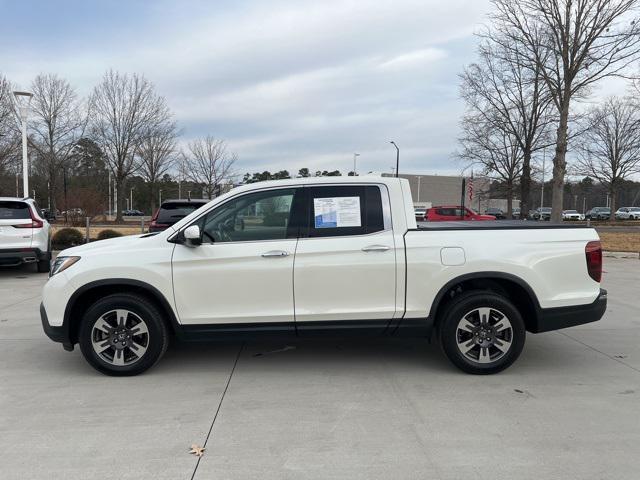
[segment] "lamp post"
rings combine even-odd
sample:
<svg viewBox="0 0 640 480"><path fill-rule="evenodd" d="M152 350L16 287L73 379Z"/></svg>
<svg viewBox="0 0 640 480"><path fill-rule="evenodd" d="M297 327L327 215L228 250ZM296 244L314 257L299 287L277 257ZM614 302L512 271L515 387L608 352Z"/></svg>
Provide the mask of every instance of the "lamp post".
<svg viewBox="0 0 640 480"><path fill-rule="evenodd" d="M112 195L111 176L111 172L109 169L108 176L108 216L111 217L112 210L112 198L111 193Z"/></svg>
<svg viewBox="0 0 640 480"><path fill-rule="evenodd" d="M13 93L18 107L22 126L22 156L23 163L22 167L23 171L23 196L27 198L29 194L28 179L28 168L27 135L27 120L29 109L29 107L33 94L29 92L19 91L14 91Z"/></svg>
<svg viewBox="0 0 640 480"><path fill-rule="evenodd" d="M396 161L395 176L398 177L399 173L399 152L400 152L399 148L395 142L394 141L390 141L391 144L396 148L397 154Z"/></svg>
<svg viewBox="0 0 640 480"><path fill-rule="evenodd" d="M356 160L359 155L360 157L360 154L358 153L354 153L353 160L353 173L355 177L357 175L356 164Z"/></svg>
<svg viewBox="0 0 640 480"><path fill-rule="evenodd" d="M545 172L546 152L546 148L544 148L543 151L543 156L542 177L542 181L541 196L540 207L542 208L544 205L544 184Z"/></svg>
<svg viewBox="0 0 640 480"><path fill-rule="evenodd" d="M134 188L131 188L130 191L130 197L129 206L130 210L133 210L133 196L132 198Z"/></svg>

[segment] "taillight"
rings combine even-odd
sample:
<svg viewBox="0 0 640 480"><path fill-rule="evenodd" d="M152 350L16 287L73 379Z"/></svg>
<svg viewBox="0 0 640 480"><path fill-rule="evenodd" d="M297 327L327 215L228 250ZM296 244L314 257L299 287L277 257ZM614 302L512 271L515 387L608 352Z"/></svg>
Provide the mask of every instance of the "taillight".
<svg viewBox="0 0 640 480"><path fill-rule="evenodd" d="M588 272L591 278L597 282L601 282L602 272L602 249L600 241L591 241L586 244L585 249L585 253Z"/></svg>
<svg viewBox="0 0 640 480"><path fill-rule="evenodd" d="M43 226L43 222L37 219L32 219L31 223L25 224L13 225L15 229L16 228L42 228Z"/></svg>

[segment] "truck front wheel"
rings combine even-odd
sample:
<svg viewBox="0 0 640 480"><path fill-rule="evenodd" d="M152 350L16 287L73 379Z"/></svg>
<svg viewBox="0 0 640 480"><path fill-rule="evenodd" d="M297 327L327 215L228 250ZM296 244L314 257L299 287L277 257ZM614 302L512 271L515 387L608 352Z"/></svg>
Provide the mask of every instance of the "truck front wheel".
<svg viewBox="0 0 640 480"><path fill-rule="evenodd" d="M440 319L438 328L441 345L446 355L452 363L465 372L473 374L492 374L503 370L512 364L519 356L524 346L526 331L523 319L517 308L505 297L495 293L486 291L471 291L455 297L447 306Z"/></svg>
<svg viewBox="0 0 640 480"><path fill-rule="evenodd" d="M83 356L93 367L102 373L114 376L127 376L139 374L151 367L163 356L168 344L168 332L161 313L156 306L144 297L131 294L114 294L105 297L93 304L85 313L79 332L79 343Z"/></svg>

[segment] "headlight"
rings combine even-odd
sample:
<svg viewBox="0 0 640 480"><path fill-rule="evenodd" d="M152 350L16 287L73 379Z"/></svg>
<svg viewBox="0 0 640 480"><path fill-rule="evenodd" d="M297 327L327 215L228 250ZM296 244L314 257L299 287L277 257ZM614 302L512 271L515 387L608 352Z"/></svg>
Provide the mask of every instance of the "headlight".
<svg viewBox="0 0 640 480"><path fill-rule="evenodd" d="M62 256L58 256L53 263L50 272L50 277L65 270L80 260L81 257L77 256L67 256L69 257Z"/></svg>

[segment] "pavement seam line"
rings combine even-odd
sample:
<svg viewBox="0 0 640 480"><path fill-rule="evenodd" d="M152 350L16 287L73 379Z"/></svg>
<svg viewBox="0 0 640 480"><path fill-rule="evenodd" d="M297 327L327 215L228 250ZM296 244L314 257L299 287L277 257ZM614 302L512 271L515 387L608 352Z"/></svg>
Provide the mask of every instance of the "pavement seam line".
<svg viewBox="0 0 640 480"><path fill-rule="evenodd" d="M203 445L204 449L206 447L222 405L231 381L245 344L244 345L244 341L241 345L236 357L231 371L228 378L212 421ZM195 476L197 472L202 457L201 455L198 459L191 477L191 480L194 480Z"/></svg>
<svg viewBox="0 0 640 480"><path fill-rule="evenodd" d="M637 368L625 362L606 353L601 351L596 348L581 341L561 331L556 332L592 350L605 356L610 359L619 363L639 373L640 373L640 369Z"/></svg>

